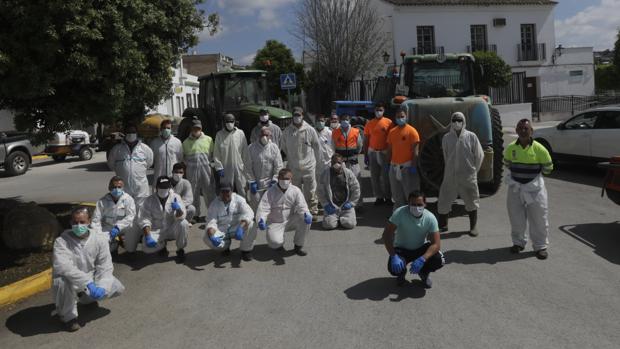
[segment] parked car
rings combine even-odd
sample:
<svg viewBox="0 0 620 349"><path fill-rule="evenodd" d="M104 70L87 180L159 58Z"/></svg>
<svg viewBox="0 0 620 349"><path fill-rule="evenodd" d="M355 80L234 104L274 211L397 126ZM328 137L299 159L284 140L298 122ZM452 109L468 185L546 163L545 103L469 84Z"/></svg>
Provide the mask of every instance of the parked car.
<svg viewBox="0 0 620 349"><path fill-rule="evenodd" d="M555 161L578 161L591 163L605 161L620 153L620 105L599 107L579 113L554 127L538 129L534 131L534 138L548 149Z"/></svg>
<svg viewBox="0 0 620 349"><path fill-rule="evenodd" d="M33 148L27 134L15 132L0 132L0 168L3 168L10 175L14 176L24 174L28 169L32 161Z"/></svg>

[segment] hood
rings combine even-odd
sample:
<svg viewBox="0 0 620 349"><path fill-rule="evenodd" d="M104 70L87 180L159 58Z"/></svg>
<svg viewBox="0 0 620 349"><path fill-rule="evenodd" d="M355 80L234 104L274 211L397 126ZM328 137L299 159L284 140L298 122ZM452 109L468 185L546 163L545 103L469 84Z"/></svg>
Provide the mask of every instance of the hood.
<svg viewBox="0 0 620 349"><path fill-rule="evenodd" d="M270 115L270 119L281 119L288 118L292 117L292 113L283 109L278 108L274 107L254 104L248 104L250 105L245 105L241 107L241 112L255 115L258 119L259 111L262 109L267 109Z"/></svg>
<svg viewBox="0 0 620 349"><path fill-rule="evenodd" d="M462 131L467 129L467 119L468 118L464 117L463 127L461 131L461 135L463 133ZM450 125L450 132L456 134L457 131L454 128L454 123L451 122Z"/></svg>

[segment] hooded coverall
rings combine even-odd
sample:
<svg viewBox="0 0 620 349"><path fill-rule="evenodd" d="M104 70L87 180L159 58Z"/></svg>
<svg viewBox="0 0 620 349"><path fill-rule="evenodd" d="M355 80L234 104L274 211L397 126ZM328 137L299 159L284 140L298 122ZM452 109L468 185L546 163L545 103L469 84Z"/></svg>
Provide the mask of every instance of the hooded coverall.
<svg viewBox="0 0 620 349"><path fill-rule="evenodd" d="M271 131L271 141L276 144L279 148L281 147L282 131L280 127L269 120L267 124L263 124L260 122L251 130L250 143L254 143L258 142L261 136L261 129L264 127L268 127Z"/></svg>
<svg viewBox="0 0 620 349"><path fill-rule="evenodd" d="M124 140L120 143L115 145L110 151L107 162L109 168L122 178L125 184L124 191L133 197L138 211L144 201L151 193L148 182L147 175L147 171L153 164L153 152L148 146L139 140L132 150Z"/></svg>
<svg viewBox="0 0 620 349"><path fill-rule="evenodd" d="M230 248L232 238L234 238L236 230L242 221L248 222L248 227L240 243L240 250L245 252L252 251L255 238L256 238L256 230L253 225L254 212L247 203L245 199L236 193L232 193L231 200L228 204L224 203L220 197L213 200L208 209L207 218L207 224L203 240L210 248L220 250L225 250ZM212 228L224 235L224 247L219 247L214 246L207 233L209 228Z"/></svg>
<svg viewBox="0 0 620 349"><path fill-rule="evenodd" d="M360 198L361 192L359 183L353 172L347 168L342 168L346 182L346 199L341 203L334 203L332 188L332 178L335 174L331 168L327 168L322 174L319 180L318 191L318 197L320 202L323 207L330 204L336 207L336 212L332 214L325 213L323 221L323 228L329 230L337 228L339 222L344 229L352 229L357 225L355 209L352 208L347 210L343 209L342 205L347 202L354 204Z"/></svg>
<svg viewBox="0 0 620 349"><path fill-rule="evenodd" d="M107 238L110 238L109 233L116 225L120 231L120 235L128 235L133 234L134 222L136 215L136 208L135 203L132 197L125 192L115 201L111 194L107 193L97 203L91 221L91 226L104 233ZM115 250L119 245L113 240L110 244L110 249Z"/></svg>
<svg viewBox="0 0 620 349"><path fill-rule="evenodd" d="M251 163L249 167L248 180L249 182L256 181L258 186L258 192L255 194L249 193L249 203L254 211L258 206L260 199L265 191L272 185L272 181L277 181L278 173L283 167L283 163L279 148L275 143L271 141L264 146L258 141L251 144L248 149Z"/></svg>
<svg viewBox="0 0 620 349"><path fill-rule="evenodd" d="M151 142L150 146L154 154L154 178L155 180L161 176L166 176L171 177L173 165L179 162L183 161L183 149L181 141L173 135L170 135L167 139L163 139L161 136L156 138Z"/></svg>
<svg viewBox="0 0 620 349"><path fill-rule="evenodd" d="M217 132L215 140L214 157L222 166L216 170L223 169L224 173L224 177L219 181L229 183L234 187L235 192L245 198L246 196L245 189L247 184L248 170L246 164L250 164L250 160L246 138L244 132L237 128L229 132L225 128Z"/></svg>

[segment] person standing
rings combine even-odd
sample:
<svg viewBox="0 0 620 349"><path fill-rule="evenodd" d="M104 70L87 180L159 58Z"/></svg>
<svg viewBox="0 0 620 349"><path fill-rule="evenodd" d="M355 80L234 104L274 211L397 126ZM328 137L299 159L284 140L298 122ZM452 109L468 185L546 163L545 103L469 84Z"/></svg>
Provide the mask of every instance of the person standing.
<svg viewBox="0 0 620 349"><path fill-rule="evenodd" d="M134 200L138 211L146 198L150 195L151 191L149 187L147 176L147 171L153 164L153 153L151 149L138 138L137 127L132 124L125 125L125 136L122 142L115 145L110 151L107 162L109 168L114 171L116 175L122 178L125 184L125 190Z"/></svg>
<svg viewBox="0 0 620 349"><path fill-rule="evenodd" d="M282 150L286 155L288 159L288 166L291 170L293 174L293 184L297 187L301 188L312 215L318 214L318 204L316 194L317 183L316 180L316 173L317 159L320 159L320 142L316 130L303 120L303 109L296 107L293 113L293 123L287 127L283 133L282 146Z"/></svg>
<svg viewBox="0 0 620 349"><path fill-rule="evenodd" d="M420 189L420 182L416 164L419 148L420 138L416 129L407 123L408 121L406 111L401 109L397 113L395 119L396 126L389 132L387 141L388 147L388 156L390 160L390 168L389 177L391 192L395 202L394 209L407 204L406 197L407 193Z"/></svg>
<svg viewBox="0 0 620 349"><path fill-rule="evenodd" d="M318 181L322 173L331 166L331 158L334 152L334 147L332 137L332 132L331 128L325 126L327 121L325 115L319 114L316 121L315 125L321 146L320 149L320 162L317 158L317 167L316 171L317 181Z"/></svg>
<svg viewBox="0 0 620 349"><path fill-rule="evenodd" d="M484 152L476 134L466 129L466 119L463 113L455 112L451 118L451 127L448 133L443 136L442 141L444 164L444 174L439 193L438 202L439 224L440 231L448 231L448 218L453 202L459 197L465 202L465 208L468 213L470 224L469 235L478 237L477 224L477 210L479 206L479 195L477 174L481 167L484 156Z"/></svg>
<svg viewBox="0 0 620 349"><path fill-rule="evenodd" d="M510 173L505 177L508 185L507 198L507 209L511 225L512 239L513 246L509 250L513 253L520 253L525 247L528 240L526 229L529 223L529 232L537 259L546 259L548 255L548 203L547 192L542 175L549 175L553 169L553 161L546 148L532 138L533 130L529 119L521 119L515 128L519 139L507 146L504 152L504 162Z"/></svg>
<svg viewBox="0 0 620 349"><path fill-rule="evenodd" d="M250 163L247 141L244 132L235 126L235 116L227 113L224 117L224 129L217 132L215 140L215 147L213 155L217 162L221 164L223 173L220 173L220 181L230 183L233 187L234 192L246 199L247 172L250 170L245 166Z"/></svg>
<svg viewBox="0 0 620 349"><path fill-rule="evenodd" d="M340 127L340 123L339 116L334 112L330 115L329 122L329 126L332 131L332 132Z"/></svg>
<svg viewBox="0 0 620 349"><path fill-rule="evenodd" d="M364 141L363 152L365 155L365 163L369 168L373 193L376 199L374 205L393 205L391 194L389 176L390 160L388 157L388 147L387 140L389 132L393 128L393 123L389 118L384 116L385 109L383 104L378 104L375 108L375 117L367 122L364 129Z"/></svg>
<svg viewBox="0 0 620 349"><path fill-rule="evenodd" d="M186 166L184 162L180 162L173 165L173 171L171 179L171 184L174 192L181 197L186 208L186 219L188 222L192 220L195 214L196 210L195 206L193 205L194 199L191 183L185 178Z"/></svg>
<svg viewBox="0 0 620 349"><path fill-rule="evenodd" d="M171 176L173 164L183 161L183 150L181 141L172 134L172 121L167 119L161 122L160 131L160 136L155 138L151 143L150 146L154 154L154 178L158 178L161 176Z"/></svg>
<svg viewBox="0 0 620 349"><path fill-rule="evenodd" d="M258 141L251 144L248 149L250 156L250 161L248 177L249 185L249 203L252 209L255 211L263 194L266 190L277 182L278 173L283 167L283 162L279 148L275 143L271 141L271 129L267 127L263 127L261 131L261 136Z"/></svg>
<svg viewBox="0 0 620 349"><path fill-rule="evenodd" d="M259 110L259 122L252 130L250 136L250 143L258 142L261 136L261 128L265 127L269 128L271 132L271 141L280 148L281 146L282 131L279 126L270 121L270 115L267 109L265 108Z"/></svg>
<svg viewBox="0 0 620 349"><path fill-rule="evenodd" d="M319 180L318 191L318 198L324 210L323 229L330 230L337 228L339 223L345 229L353 229L357 224L354 203L358 201L361 194L360 186L358 181L353 172L344 166L344 158L339 154L333 154L331 161L331 167L324 170Z"/></svg>

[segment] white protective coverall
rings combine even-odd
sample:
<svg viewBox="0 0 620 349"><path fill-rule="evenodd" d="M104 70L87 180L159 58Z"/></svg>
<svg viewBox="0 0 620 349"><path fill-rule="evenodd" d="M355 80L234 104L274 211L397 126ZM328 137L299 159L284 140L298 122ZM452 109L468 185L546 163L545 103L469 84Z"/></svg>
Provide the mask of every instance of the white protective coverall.
<svg viewBox="0 0 620 349"><path fill-rule="evenodd" d="M317 183L320 179L320 177L324 170L330 167L331 163L331 158L334 153L334 146L332 138L332 131L329 127L325 127L319 131L317 129L317 133L321 145L320 150L321 156L317 159L322 159L319 161L317 160L316 171Z"/></svg>
<svg viewBox="0 0 620 349"><path fill-rule="evenodd" d="M263 124L259 122L251 131L250 139L250 143L254 143L258 142L261 136L261 129L264 127L268 127L271 131L271 141L276 144L279 148L281 147L282 131L280 127L269 120L267 124Z"/></svg>
<svg viewBox="0 0 620 349"><path fill-rule="evenodd" d="M94 302L86 290L87 283L93 282L99 287L105 289L105 298L110 298L120 295L125 289L121 282L113 276L113 265L107 238L95 229L90 228L88 237L81 239L77 238L70 229L65 231L55 240L53 251L52 282L52 290L55 306L55 312L63 322L67 322L78 317L77 301L83 304ZM78 297L81 292L85 293Z"/></svg>
<svg viewBox="0 0 620 349"><path fill-rule="evenodd" d="M248 228L245 232L244 236L240 243L240 250L245 252L252 251L257 232L253 227L254 212L243 197L235 193L232 193L230 202L225 204L220 197L212 201L208 209L207 218L207 223L203 240L210 248L220 250L230 249L231 241L234 238L236 230L242 221L248 222ZM210 240L207 231L210 227L224 235L224 246L220 247L215 247Z"/></svg>
<svg viewBox="0 0 620 349"><path fill-rule="evenodd" d="M318 205L316 195L316 186L317 188L316 174L317 158L321 161L320 142L316 130L304 121L299 128L292 124L283 131L282 148L288 159L287 165L293 172L292 184L302 189L306 202L310 209L310 213L314 215L318 214Z"/></svg>
<svg viewBox="0 0 620 349"><path fill-rule="evenodd" d="M156 138L151 142L150 146L154 154L154 181L161 176L166 176L171 177L173 165L179 162L183 161L183 150L181 141L173 135L170 135L167 139L163 139L161 136Z"/></svg>
<svg viewBox="0 0 620 349"><path fill-rule="evenodd" d="M335 204L332 199L331 177L332 173L330 168L327 168L322 174L319 180L318 191L318 195L319 201L323 207L331 203L336 209L336 213L332 214L325 213L322 225L324 229L328 229L329 230L337 228L339 222L344 229L352 229L357 225L355 208L345 210ZM354 206L361 196L361 191L359 183L354 173L350 169L343 167L344 174L346 179L347 195L345 202L351 202Z"/></svg>
<svg viewBox="0 0 620 349"><path fill-rule="evenodd" d="M212 167L222 167L215 160L213 156L213 141L211 137L202 134L197 138L188 137L183 143L184 158L186 165L186 177L190 182L192 186L192 191L194 200L193 203L196 211L195 216L199 217L201 212L200 198L202 194L205 198L205 203L207 207L214 197L214 188L212 180Z"/></svg>
<svg viewBox="0 0 620 349"><path fill-rule="evenodd" d="M443 156L445 164L443 180L440 189L438 200L438 213L442 215L450 214L452 203L456 200L458 195L464 202L466 211L471 212L477 210L479 206L479 192L478 187L477 174L481 167L484 156L484 152L476 134L465 129L465 120L464 118L463 127L459 135L452 127L448 133L443 136L442 141Z"/></svg>
<svg viewBox="0 0 620 349"><path fill-rule="evenodd" d="M542 174L540 174L533 180L525 184L519 183L512 178L509 171L505 178L505 182L508 186L507 195L507 207L512 230L511 234L513 245L525 247L528 240L526 230L529 222L529 231L534 251L548 248L548 201L547 192Z"/></svg>
<svg viewBox="0 0 620 349"><path fill-rule="evenodd" d="M122 178L125 184L124 191L133 197L136 204L136 208L139 210L143 202L151 193L148 182L147 175L147 171L153 164L153 152L148 146L140 141L134 147L132 151L124 140L120 143L115 145L110 151L107 162L109 168L115 172L115 174Z"/></svg>
<svg viewBox="0 0 620 349"><path fill-rule="evenodd" d="M193 218L197 208L193 205L194 198L191 183L187 179L183 178L173 187L173 191L177 194L182 198L185 205L187 211L186 215L186 219L189 221Z"/></svg>
<svg viewBox="0 0 620 349"><path fill-rule="evenodd" d="M251 144L248 149L251 162L248 174L248 182L252 181L256 181L258 186L258 191L256 194L248 193L250 205L254 211L258 206L259 201L263 194L271 185L271 181L277 181L278 173L283 167L283 162L279 148L274 142L270 141L264 146L258 141Z"/></svg>
<svg viewBox="0 0 620 349"><path fill-rule="evenodd" d="M136 217L136 208L135 203L132 197L124 192L115 203L112 195L108 193L101 198L97 203L91 221L91 226L105 235L109 239L109 233L116 225L120 231L120 235L128 235L133 234L134 225L134 221ZM116 248L118 244L111 242L111 249Z"/></svg>
<svg viewBox="0 0 620 349"><path fill-rule="evenodd" d="M269 248L276 249L283 246L284 242L284 232L287 231L295 230L294 243L297 246L304 246L305 238L311 226L304 222L304 213L309 213L308 207L305 201L303 194L299 188L291 184L287 190L283 193L278 185L274 185L265 192L260 201L256 214L256 222L258 223L262 219L267 225L266 234Z"/></svg>
<svg viewBox="0 0 620 349"><path fill-rule="evenodd" d="M247 185L247 173L249 169L246 164L250 164L247 141L243 131L235 127L231 133L225 129L220 130L216 135L214 153L214 158L221 163L221 167L216 167L217 170L224 169L224 176L219 181L229 183L234 187L235 192L245 198L246 196L245 189Z"/></svg>
<svg viewBox="0 0 620 349"><path fill-rule="evenodd" d="M130 247L126 240L125 246L128 252L135 251L138 241L142 239L143 252L148 253L154 253L164 248L167 240L176 240L177 250L185 248L187 244L187 237L189 228L189 224L186 219L186 209L182 198L171 190L170 191L163 208L157 193L150 196L145 200L143 208L139 212L139 225ZM150 233L152 238L157 241L157 246L153 248L147 246L144 240L143 228L148 226L151 227ZM183 211L182 216L177 218L171 206L175 198Z"/></svg>

